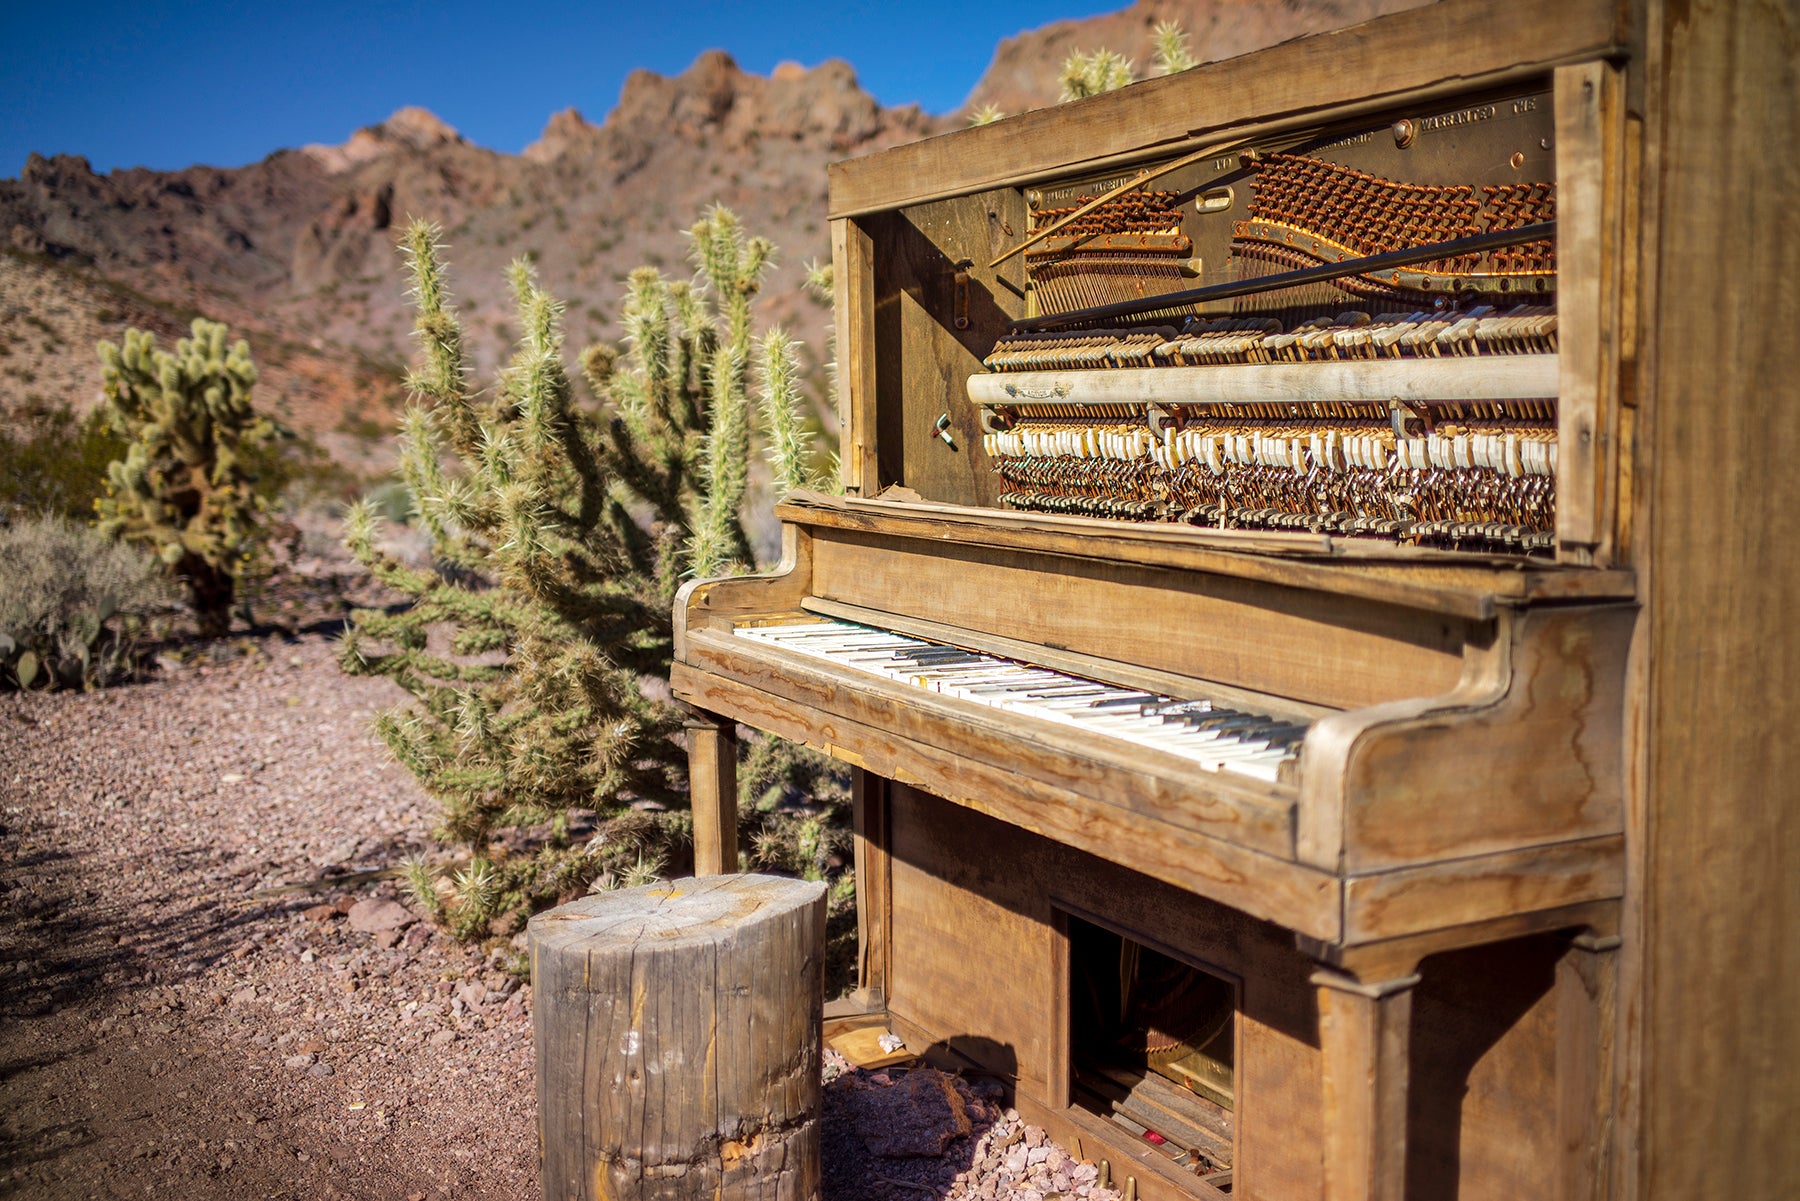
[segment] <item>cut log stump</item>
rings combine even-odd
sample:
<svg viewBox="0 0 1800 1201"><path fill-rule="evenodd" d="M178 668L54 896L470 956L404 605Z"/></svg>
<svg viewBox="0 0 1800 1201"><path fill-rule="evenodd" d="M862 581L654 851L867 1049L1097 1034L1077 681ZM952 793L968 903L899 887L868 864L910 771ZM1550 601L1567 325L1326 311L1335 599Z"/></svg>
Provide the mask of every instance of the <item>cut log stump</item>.
<svg viewBox="0 0 1800 1201"><path fill-rule="evenodd" d="M698 1201L816 1201L820 1194L820 1048L825 885L762 875L723 875L674 881L586 897L532 918L530 928L543 1193L545 1201Z"/></svg>

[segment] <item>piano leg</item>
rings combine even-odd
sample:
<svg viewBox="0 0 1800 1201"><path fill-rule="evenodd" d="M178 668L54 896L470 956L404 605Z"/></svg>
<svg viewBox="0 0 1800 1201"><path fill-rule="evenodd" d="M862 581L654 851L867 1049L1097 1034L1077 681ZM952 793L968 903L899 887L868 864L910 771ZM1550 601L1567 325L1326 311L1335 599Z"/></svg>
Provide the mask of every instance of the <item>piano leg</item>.
<svg viewBox="0 0 1800 1201"><path fill-rule="evenodd" d="M685 725L688 740L690 793L694 825L694 868L696 876L732 873L738 871L736 766L739 745L734 720L695 709Z"/></svg>
<svg viewBox="0 0 1800 1201"><path fill-rule="evenodd" d="M1410 1024L1413 986L1421 979L1415 974L1366 983L1352 975L1324 968L1311 977L1317 987L1324 1072L1326 1201L1404 1201L1406 1177L1406 1138Z"/></svg>
<svg viewBox="0 0 1800 1201"><path fill-rule="evenodd" d="M1602 1201L1610 1195L1611 1102L1618 936L1589 930L1574 936L1557 967L1556 1111L1560 1154L1557 1201Z"/></svg>

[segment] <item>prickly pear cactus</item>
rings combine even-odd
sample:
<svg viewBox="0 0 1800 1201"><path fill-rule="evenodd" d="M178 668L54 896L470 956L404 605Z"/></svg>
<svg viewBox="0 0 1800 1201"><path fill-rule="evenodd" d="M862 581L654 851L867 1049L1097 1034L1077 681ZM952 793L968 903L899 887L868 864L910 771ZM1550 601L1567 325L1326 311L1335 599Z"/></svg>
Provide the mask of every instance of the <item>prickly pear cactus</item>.
<svg viewBox="0 0 1800 1201"><path fill-rule="evenodd" d="M226 633L239 575L253 557L266 502L258 492L255 465L282 431L256 412L250 396L258 375L245 340L229 344L226 325L196 318L190 338L180 340L172 353L157 348L153 333L128 329L123 347L100 342L108 420L129 443L125 457L110 465L107 494L97 503L100 529L148 545L187 589L203 634L217 637Z"/></svg>

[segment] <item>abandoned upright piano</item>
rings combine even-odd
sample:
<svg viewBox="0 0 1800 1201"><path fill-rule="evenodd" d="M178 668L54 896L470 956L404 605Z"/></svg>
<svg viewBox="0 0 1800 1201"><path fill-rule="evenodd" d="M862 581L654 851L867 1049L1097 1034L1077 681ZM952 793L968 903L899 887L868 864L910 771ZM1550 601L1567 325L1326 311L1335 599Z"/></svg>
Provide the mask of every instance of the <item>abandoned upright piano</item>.
<svg viewBox="0 0 1800 1201"><path fill-rule="evenodd" d="M1627 708L1640 595L1632 561L1632 398L1620 395L1636 284L1626 252L1640 129L1626 118L1644 15L1610 3L1450 1L831 168L844 493L784 500L785 560L772 575L689 584L678 601L674 692L702 715L692 726L698 857L704 869L730 870L736 723L806 743L855 767L862 1004L918 1047L1009 1081L1022 1111L1153 1197L1388 1199L1600 1196L1612 1127L1615 963L1626 878Z"/></svg>

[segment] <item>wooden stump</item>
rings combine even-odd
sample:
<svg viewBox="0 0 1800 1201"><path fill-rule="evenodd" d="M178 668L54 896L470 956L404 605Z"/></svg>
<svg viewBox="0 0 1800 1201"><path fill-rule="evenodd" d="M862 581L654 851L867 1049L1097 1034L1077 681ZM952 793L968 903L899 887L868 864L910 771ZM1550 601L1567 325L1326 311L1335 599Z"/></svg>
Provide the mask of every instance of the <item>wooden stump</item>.
<svg viewBox="0 0 1800 1201"><path fill-rule="evenodd" d="M537 916L530 925L543 1194L547 1201L633 1201L639 1199L746 1201L816 1201L820 1194L820 1045L825 885L760 875L723 875L681 880L591 896Z"/></svg>

